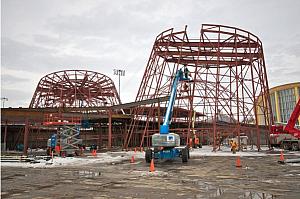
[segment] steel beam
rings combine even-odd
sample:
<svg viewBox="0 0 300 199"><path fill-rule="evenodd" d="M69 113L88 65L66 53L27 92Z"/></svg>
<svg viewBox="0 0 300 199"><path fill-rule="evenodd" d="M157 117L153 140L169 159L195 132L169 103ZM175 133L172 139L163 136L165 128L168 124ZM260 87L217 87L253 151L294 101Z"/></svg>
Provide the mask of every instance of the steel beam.
<svg viewBox="0 0 300 199"><path fill-rule="evenodd" d="M238 43L232 42L187 42L189 41L183 42L178 42L168 41L166 42L162 41L157 41L155 44L156 46L160 46L165 47L163 46L174 47L196 47L201 48L199 47L208 48L249 48L258 48L259 46L259 44L258 43L254 43L236 42Z"/></svg>
<svg viewBox="0 0 300 199"><path fill-rule="evenodd" d="M24 137L23 147L24 146L23 152L24 156L27 156L28 145L29 131L29 122L27 117L25 120L25 124Z"/></svg>
<svg viewBox="0 0 300 199"><path fill-rule="evenodd" d="M202 57L215 57L220 56L218 57L230 58L234 57L250 59L251 57L251 59L255 58L256 59L260 57L258 56L262 56L258 53L244 53L226 52L207 51L197 51L199 50L191 51L182 51L184 52L176 51L169 51L164 50L156 52L157 55L162 56L170 56L189 57L195 57L193 58Z"/></svg>
<svg viewBox="0 0 300 199"><path fill-rule="evenodd" d="M7 120L5 123L4 136L4 141L3 139L4 143L3 142L4 145L4 151L8 150L7 149L7 145L6 147L7 141Z"/></svg>
<svg viewBox="0 0 300 199"><path fill-rule="evenodd" d="M109 113L109 122L108 129L109 127L108 132L108 149L111 149L112 145L112 111L110 108Z"/></svg>

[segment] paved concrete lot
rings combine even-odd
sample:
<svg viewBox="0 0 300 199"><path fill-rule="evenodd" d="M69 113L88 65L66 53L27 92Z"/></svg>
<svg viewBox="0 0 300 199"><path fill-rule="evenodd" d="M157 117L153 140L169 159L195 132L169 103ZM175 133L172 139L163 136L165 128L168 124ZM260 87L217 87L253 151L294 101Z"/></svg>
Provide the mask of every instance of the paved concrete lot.
<svg viewBox="0 0 300 199"><path fill-rule="evenodd" d="M228 157L201 157L196 159L192 159L187 163L182 164L180 160L176 161L170 161L156 162L155 167L156 171L153 173L148 172L150 166L142 159L138 159L132 164L127 160L120 163L103 164L99 163L85 165L49 168L38 168L2 167L1 185L2 185L1 197L4 198L115 198L255 198L300 198L300 168L299 164L282 165L277 163L278 156L248 157L241 157L242 168L236 168L235 163L236 157Z"/></svg>

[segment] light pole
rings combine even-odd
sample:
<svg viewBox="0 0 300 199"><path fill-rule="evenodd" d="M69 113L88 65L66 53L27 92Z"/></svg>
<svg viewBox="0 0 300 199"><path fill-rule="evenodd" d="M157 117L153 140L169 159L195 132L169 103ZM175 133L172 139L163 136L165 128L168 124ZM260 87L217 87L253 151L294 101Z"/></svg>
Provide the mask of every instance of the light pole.
<svg viewBox="0 0 300 199"><path fill-rule="evenodd" d="M112 70L114 71L114 75L118 75L119 77L119 83L118 81L119 87L119 96L121 101L120 87L120 76L125 76L125 70L116 69Z"/></svg>
<svg viewBox="0 0 300 199"><path fill-rule="evenodd" d="M2 104L2 108L4 108L5 102L6 101L8 101L8 98L4 97L1 98Z"/></svg>

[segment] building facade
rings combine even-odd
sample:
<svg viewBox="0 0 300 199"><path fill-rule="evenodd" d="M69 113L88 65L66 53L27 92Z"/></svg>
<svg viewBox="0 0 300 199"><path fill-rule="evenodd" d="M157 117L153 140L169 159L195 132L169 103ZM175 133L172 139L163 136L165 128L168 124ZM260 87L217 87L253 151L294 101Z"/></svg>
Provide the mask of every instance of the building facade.
<svg viewBox="0 0 300 199"><path fill-rule="evenodd" d="M271 104L273 115L274 123L287 123L293 110L294 110L296 104L300 96L300 82L295 82L297 83L292 83L278 86L271 88L269 92L270 94ZM300 123L300 116L298 119L297 125L299 125Z"/></svg>

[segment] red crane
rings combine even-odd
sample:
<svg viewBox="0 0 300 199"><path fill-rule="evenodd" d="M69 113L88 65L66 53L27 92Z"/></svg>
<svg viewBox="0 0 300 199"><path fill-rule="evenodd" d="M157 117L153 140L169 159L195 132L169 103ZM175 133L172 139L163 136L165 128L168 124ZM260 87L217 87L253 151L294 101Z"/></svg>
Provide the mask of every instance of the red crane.
<svg viewBox="0 0 300 199"><path fill-rule="evenodd" d="M281 125L277 126L273 125L271 128L270 140L271 146L280 146L280 147L285 149L286 150L299 150L300 146L300 130L295 127L297 121L300 115L300 99L299 99L294 109L286 126L285 127Z"/></svg>
<svg viewBox="0 0 300 199"><path fill-rule="evenodd" d="M295 125L297 121L300 114L300 99L299 99L296 105L294 110L291 115L291 116L287 124L284 129L284 131L288 132L288 133L293 135L295 137L299 139L300 137L300 130L296 128L295 129Z"/></svg>

